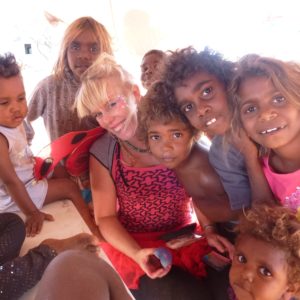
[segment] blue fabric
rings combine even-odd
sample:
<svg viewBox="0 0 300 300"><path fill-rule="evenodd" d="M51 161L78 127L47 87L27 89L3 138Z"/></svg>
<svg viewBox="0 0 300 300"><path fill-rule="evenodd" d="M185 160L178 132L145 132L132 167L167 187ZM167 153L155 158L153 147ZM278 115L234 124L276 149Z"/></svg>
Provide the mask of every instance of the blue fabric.
<svg viewBox="0 0 300 300"><path fill-rule="evenodd" d="M91 190L86 188L86 189L81 190L81 193L84 200L87 204L92 201L92 195Z"/></svg>
<svg viewBox="0 0 300 300"><path fill-rule="evenodd" d="M250 184L246 167L244 157L236 148L231 145L224 145L223 136L216 136L212 141L209 153L209 159L211 164L215 169L219 176L222 182L224 188L229 198L230 204L232 210L236 210L248 207L251 205L251 191Z"/></svg>

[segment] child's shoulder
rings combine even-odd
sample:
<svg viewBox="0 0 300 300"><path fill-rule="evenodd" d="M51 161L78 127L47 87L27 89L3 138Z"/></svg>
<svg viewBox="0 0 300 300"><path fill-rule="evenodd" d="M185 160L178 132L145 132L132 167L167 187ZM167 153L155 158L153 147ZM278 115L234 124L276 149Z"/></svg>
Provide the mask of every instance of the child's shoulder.
<svg viewBox="0 0 300 300"><path fill-rule="evenodd" d="M208 155L208 151L207 151L201 147L198 143L195 143L191 150L189 162L191 165L195 165L195 164L199 166L205 165L209 163Z"/></svg>
<svg viewBox="0 0 300 300"><path fill-rule="evenodd" d="M24 136L25 129L24 128L23 124L22 124L18 126L13 128L2 126L0 124L0 133L5 136L13 136L20 135Z"/></svg>
<svg viewBox="0 0 300 300"><path fill-rule="evenodd" d="M15 128L11 128L5 127L0 125L0 131L1 143L3 143L8 146L8 147L10 150L12 146L16 144L20 147L25 147L27 144L25 129L24 130L23 124L22 124Z"/></svg>
<svg viewBox="0 0 300 300"><path fill-rule="evenodd" d="M191 151L188 157L179 167L181 172L185 171L186 170L190 172L191 170L200 171L204 167L209 164L208 156L208 152L201 147L198 143L195 143L191 150Z"/></svg>

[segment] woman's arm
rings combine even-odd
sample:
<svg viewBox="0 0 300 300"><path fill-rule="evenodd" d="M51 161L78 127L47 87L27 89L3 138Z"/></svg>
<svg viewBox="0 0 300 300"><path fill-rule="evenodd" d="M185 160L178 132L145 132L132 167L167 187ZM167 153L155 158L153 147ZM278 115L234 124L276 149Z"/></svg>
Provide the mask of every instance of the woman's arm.
<svg viewBox="0 0 300 300"><path fill-rule="evenodd" d="M90 158L90 180L93 198L95 220L105 240L116 248L130 257L133 258L140 249L139 245L135 241L129 234L126 229L122 226L117 217L117 197L114 183L107 169L92 156Z"/></svg>
<svg viewBox="0 0 300 300"><path fill-rule="evenodd" d="M147 265L149 255L153 254L155 249L150 248L146 249L142 249L138 244L131 236L119 221L117 217L117 197L114 183L107 169L91 155L90 158L90 179L93 197L95 221L99 228L99 229L105 240L117 249L131 258L146 272L149 277L153 278L160 277L166 274L166 270L160 269L155 272L151 272L150 268Z"/></svg>
<svg viewBox="0 0 300 300"><path fill-rule="evenodd" d="M42 225L44 220L53 220L52 216L39 211L31 199L22 181L19 179L11 162L8 151L8 144L6 138L0 133L0 177L6 187L8 192L12 198L16 203L20 209L26 216L26 229L28 235L33 236L40 232Z"/></svg>

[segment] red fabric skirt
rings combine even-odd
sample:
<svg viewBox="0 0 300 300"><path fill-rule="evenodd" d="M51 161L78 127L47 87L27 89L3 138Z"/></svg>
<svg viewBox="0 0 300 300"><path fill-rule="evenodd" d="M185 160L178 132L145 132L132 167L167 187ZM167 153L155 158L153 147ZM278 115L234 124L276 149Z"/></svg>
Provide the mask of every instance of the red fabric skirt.
<svg viewBox="0 0 300 300"><path fill-rule="evenodd" d="M196 277L199 278L206 276L205 266L202 260L203 256L211 250L205 238L202 238L193 243L175 250L168 248L171 252L173 257L172 265L177 266L189 272ZM136 262L107 243L101 243L102 248L121 277L129 289L138 289L139 285L139 278L145 274L145 273ZM156 248L162 246L166 247L165 242L158 239L164 232L131 234L132 236L142 248Z"/></svg>

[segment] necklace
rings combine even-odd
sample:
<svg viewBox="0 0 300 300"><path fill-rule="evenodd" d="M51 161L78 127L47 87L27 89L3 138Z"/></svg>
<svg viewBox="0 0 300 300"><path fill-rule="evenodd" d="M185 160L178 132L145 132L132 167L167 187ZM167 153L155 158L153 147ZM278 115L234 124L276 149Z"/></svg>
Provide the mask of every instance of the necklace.
<svg viewBox="0 0 300 300"><path fill-rule="evenodd" d="M140 148L130 143L129 141L125 140L124 142L133 150L139 153L147 153L149 152L149 148L143 149L145 148Z"/></svg>
<svg viewBox="0 0 300 300"><path fill-rule="evenodd" d="M120 146L121 146L119 150L121 153L121 148L124 150L123 155L123 159L119 158L120 160L121 161L128 166L133 167L135 165L136 161L136 159L132 153L126 148L122 142L121 141Z"/></svg>

